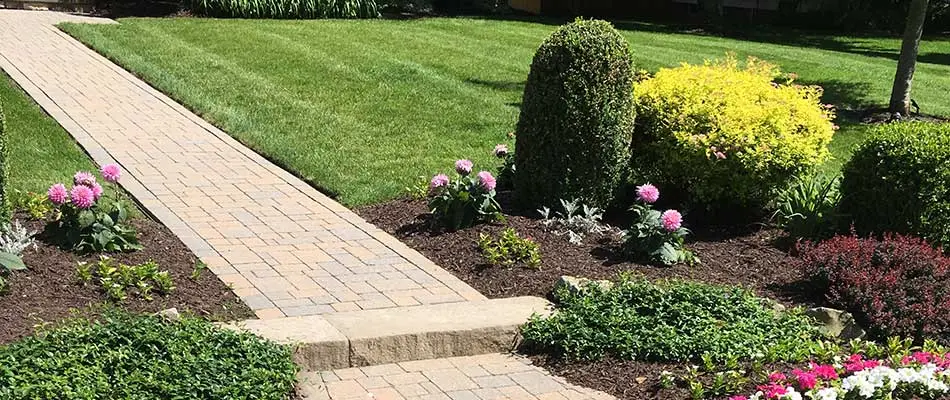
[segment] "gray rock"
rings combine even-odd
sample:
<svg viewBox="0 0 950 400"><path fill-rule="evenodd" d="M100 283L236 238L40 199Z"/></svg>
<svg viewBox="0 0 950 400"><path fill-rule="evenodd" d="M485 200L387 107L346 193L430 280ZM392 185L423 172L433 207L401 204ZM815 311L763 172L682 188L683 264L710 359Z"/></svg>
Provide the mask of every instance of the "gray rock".
<svg viewBox="0 0 950 400"><path fill-rule="evenodd" d="M786 306L779 302L772 299L766 298L761 298L761 302L764 307L771 309L776 316L780 316L782 314L786 311Z"/></svg>
<svg viewBox="0 0 950 400"><path fill-rule="evenodd" d="M585 278L581 278L570 276L561 276L555 284L554 289L555 299L562 290L566 290L571 293L578 293L580 292L590 285L594 285L604 290L609 290L614 284L608 280L593 280Z"/></svg>
<svg viewBox="0 0 950 400"><path fill-rule="evenodd" d="M172 308L163 310L156 313L155 315L159 316L169 321L176 321L180 320L181 316L177 308Z"/></svg>
<svg viewBox="0 0 950 400"><path fill-rule="evenodd" d="M865 337L866 333L854 320L853 316L849 313L845 311L824 307L818 307L806 310L805 314L815 319L820 325L819 330L826 335L845 340L860 339Z"/></svg>

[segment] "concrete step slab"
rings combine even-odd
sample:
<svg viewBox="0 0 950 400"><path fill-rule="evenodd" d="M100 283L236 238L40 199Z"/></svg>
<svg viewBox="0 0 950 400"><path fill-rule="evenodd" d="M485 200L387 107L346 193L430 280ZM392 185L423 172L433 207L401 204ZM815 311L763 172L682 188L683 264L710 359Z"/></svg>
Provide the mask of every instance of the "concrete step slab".
<svg viewBox="0 0 950 400"><path fill-rule="evenodd" d="M512 298L462 302L376 310L367 310L265 320L250 320L228 325L229 328L245 330L280 343L295 345L295 359L304 370L317 371L439 358L466 356L510 351L515 345L520 327L533 315L550 313L551 305L547 300L535 297Z"/></svg>

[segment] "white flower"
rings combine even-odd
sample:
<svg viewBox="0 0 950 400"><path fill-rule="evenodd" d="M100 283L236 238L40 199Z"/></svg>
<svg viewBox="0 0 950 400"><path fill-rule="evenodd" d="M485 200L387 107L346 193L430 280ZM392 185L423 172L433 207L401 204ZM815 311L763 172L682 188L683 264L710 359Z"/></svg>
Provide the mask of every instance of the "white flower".
<svg viewBox="0 0 950 400"><path fill-rule="evenodd" d="M796 391L793 387L787 387L786 389L786 393L780 397L783 400L802 400L802 395Z"/></svg>
<svg viewBox="0 0 950 400"><path fill-rule="evenodd" d="M813 396L814 400L837 400L838 393L835 389L831 388L824 388L818 391L817 391L814 397Z"/></svg>

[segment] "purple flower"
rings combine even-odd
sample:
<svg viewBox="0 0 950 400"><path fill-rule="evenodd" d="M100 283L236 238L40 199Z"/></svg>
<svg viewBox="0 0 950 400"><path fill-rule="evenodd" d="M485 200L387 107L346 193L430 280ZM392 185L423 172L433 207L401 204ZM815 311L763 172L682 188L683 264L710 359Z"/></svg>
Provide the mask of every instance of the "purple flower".
<svg viewBox="0 0 950 400"><path fill-rule="evenodd" d="M655 203L658 199L660 195L659 190L653 185L648 183L640 186L636 188L638 199L643 202L649 204Z"/></svg>
<svg viewBox="0 0 950 400"><path fill-rule="evenodd" d="M96 182L95 176L88 172L80 171L74 175L74 185L80 185L90 187Z"/></svg>
<svg viewBox="0 0 950 400"><path fill-rule="evenodd" d="M450 180L448 176L444 174L438 174L433 177L430 182L430 189L435 189L447 186L449 184Z"/></svg>
<svg viewBox="0 0 950 400"><path fill-rule="evenodd" d="M69 196L68 192L64 184L58 183L53 185L49 188L47 193L49 201L53 204L58 206L65 204Z"/></svg>
<svg viewBox="0 0 950 400"><path fill-rule="evenodd" d="M473 164L470 160L464 159L456 161L455 166L457 173L463 176L466 176L470 174L472 170Z"/></svg>
<svg viewBox="0 0 950 400"><path fill-rule="evenodd" d="M670 232L674 232L680 228L682 224L682 215L678 211L674 210L668 210L662 213L661 220L663 228Z"/></svg>
<svg viewBox="0 0 950 400"><path fill-rule="evenodd" d="M95 202L95 197L93 191L90 187L83 185L75 185L70 194L72 204L76 207L82 209L89 209Z"/></svg>
<svg viewBox="0 0 950 400"><path fill-rule="evenodd" d="M106 181L112 183L116 183L120 179L122 171L120 167L116 164L107 164L101 167L101 172Z"/></svg>
<svg viewBox="0 0 950 400"><path fill-rule="evenodd" d="M504 158L509 154L509 150L506 144L499 144L495 146L494 151L493 151L495 156L499 158Z"/></svg>
<svg viewBox="0 0 950 400"><path fill-rule="evenodd" d="M496 178L494 178L490 172L486 171L482 171L477 174L479 184L488 191L493 191L496 187Z"/></svg>

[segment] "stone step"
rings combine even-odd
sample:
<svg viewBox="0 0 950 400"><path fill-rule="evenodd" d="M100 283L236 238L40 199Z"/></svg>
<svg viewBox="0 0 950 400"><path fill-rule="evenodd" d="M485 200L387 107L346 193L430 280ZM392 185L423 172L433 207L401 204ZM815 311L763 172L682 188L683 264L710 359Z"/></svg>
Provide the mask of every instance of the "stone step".
<svg viewBox="0 0 950 400"><path fill-rule="evenodd" d="M366 310L264 320L249 320L226 326L233 329L245 330L280 343L295 345L295 359L303 370L319 371L449 357L468 356L509 351L515 346L519 327L534 314L548 314L552 308L547 300L535 297L510 298L373 310Z"/></svg>

